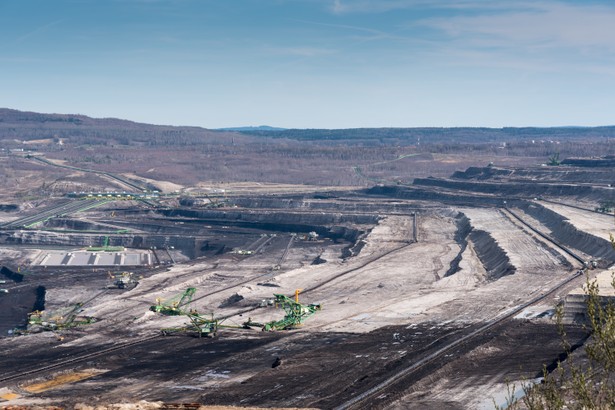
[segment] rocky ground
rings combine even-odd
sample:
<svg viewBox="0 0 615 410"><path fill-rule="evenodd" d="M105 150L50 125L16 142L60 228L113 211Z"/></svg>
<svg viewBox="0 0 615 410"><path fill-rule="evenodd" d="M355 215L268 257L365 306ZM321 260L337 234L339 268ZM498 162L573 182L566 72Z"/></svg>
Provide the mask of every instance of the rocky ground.
<svg viewBox="0 0 615 410"><path fill-rule="evenodd" d="M284 187L271 194L238 192L220 208L182 205L179 199L161 199L161 208L125 201L50 219L33 232L14 229L2 231L4 276L9 293L0 296L3 333L16 326L23 327L41 286L45 288L45 310L55 310L78 305L80 316L96 318L95 323L66 330L0 338L3 359L0 365L0 405L54 405L75 407L89 396L88 406L137 401L274 408L488 408L503 401L507 382L532 379L562 356L562 348L551 316L554 305L585 279L573 275L583 267L582 260L600 260L596 273L614 263L615 259L607 250L610 216L595 214L591 206L594 191L579 199L577 209L559 197L541 198L484 192L472 196L472 182L465 179L462 187L421 188L399 187L360 191L324 191ZM139 246L162 255L160 266L133 268L140 284L132 289L109 289L106 269L48 269L31 265L41 247L64 249L90 244L101 236L87 232L105 226L120 229L110 237L125 246ZM224 320L216 338L199 338L185 332L163 337L160 329L184 326L185 316L162 316L148 310L157 298L168 299L191 287L197 288L191 308ZM297 288L303 303L319 303L323 308L297 329L271 333L237 328L249 318L261 322L282 318L281 310L260 305L276 293L292 296ZM581 344L587 336L581 327L572 325L566 330L573 344ZM8 222L33 211L4 211L1 219ZM377 392L361 402L356 398L372 389ZM15 274L28 271L19 282ZM309 232L318 232L317 239L309 238Z"/></svg>

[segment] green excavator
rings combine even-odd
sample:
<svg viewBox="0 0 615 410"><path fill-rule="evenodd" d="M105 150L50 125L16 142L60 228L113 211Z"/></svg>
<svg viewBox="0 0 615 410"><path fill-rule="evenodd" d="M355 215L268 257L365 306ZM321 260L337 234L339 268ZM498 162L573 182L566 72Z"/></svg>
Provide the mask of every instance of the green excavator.
<svg viewBox="0 0 615 410"><path fill-rule="evenodd" d="M183 293L166 300L159 299L161 298L156 299L156 304L150 307L150 311L163 314L163 315L172 316L186 315L190 313L187 309L192 300L193 296L196 292L196 288L189 287Z"/></svg>
<svg viewBox="0 0 615 410"><path fill-rule="evenodd" d="M163 335L170 335L170 334L186 332L195 333L200 337L216 337L219 329L224 328L244 329L246 327L240 326L221 324L226 319L215 318L212 313L209 318L194 311L185 314L189 320L189 323L181 327L162 329Z"/></svg>
<svg viewBox="0 0 615 410"><path fill-rule="evenodd" d="M265 323L264 324L252 321L251 318L242 325L246 328L259 327L264 331L269 331L293 329L301 325L304 321L322 308L320 304L312 304L304 305L300 303L298 296L302 289L297 289L295 292L295 298L294 300L282 294L274 294L274 298L275 306L283 308L286 314L282 319Z"/></svg>
<svg viewBox="0 0 615 410"><path fill-rule="evenodd" d="M93 323L97 320L92 317L78 315L82 310L83 303L79 303L74 305L56 310L52 312L44 311L33 311L28 314L28 323L27 330L23 333L36 333L42 331L52 331L68 329Z"/></svg>

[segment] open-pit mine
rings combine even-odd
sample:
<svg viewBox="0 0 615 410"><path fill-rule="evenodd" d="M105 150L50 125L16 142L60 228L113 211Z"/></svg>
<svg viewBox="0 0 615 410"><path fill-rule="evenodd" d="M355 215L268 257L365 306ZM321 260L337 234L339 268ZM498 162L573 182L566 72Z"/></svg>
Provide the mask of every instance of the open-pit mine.
<svg viewBox="0 0 615 410"><path fill-rule="evenodd" d="M365 189L243 183L153 190L139 179L107 173L100 175L112 188L36 198L4 198L0 214L0 355L0 406L107 406L114 403L159 402L158 408L196 408L204 406L347 409L489 409L504 403L508 382L539 378L544 365L551 369L564 353L553 317L555 306L583 284L587 276L608 275L615 258L608 236L614 230L612 209L596 209L598 204L615 202L615 170L597 160L578 161L554 166L513 167L493 165L469 168L445 178L416 178L413 183L376 184ZM571 308L565 328L571 345L580 347L589 336L581 324L584 311ZM22 154L11 160L69 175L83 171L69 166L59 170L52 164Z"/></svg>

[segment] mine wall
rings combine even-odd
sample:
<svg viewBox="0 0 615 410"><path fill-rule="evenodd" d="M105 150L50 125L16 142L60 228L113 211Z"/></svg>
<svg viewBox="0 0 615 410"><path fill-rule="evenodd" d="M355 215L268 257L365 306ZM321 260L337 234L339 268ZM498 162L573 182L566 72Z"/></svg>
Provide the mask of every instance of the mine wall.
<svg viewBox="0 0 615 410"><path fill-rule="evenodd" d="M43 311L45 310L45 306L46 290L45 286L37 286L36 291L35 289L36 298L33 306L31 311Z"/></svg>
<svg viewBox="0 0 615 410"><path fill-rule="evenodd" d="M113 233L121 229L134 229L147 232L148 234L176 236L181 235L199 236L205 233L206 229L202 229L189 225L179 225L163 221L147 222L135 220L136 221L124 220L114 221L114 225L84 221L66 218L53 218L45 222L45 228L61 228L70 231L99 231L101 236L106 234L104 232Z"/></svg>
<svg viewBox="0 0 615 410"><path fill-rule="evenodd" d="M40 292L38 288L28 287L21 287L5 295L0 298L0 338L12 333L13 329L18 328L24 328L27 326L28 316L27 314L33 310L33 308L41 306L39 302L41 297L45 297Z"/></svg>
<svg viewBox="0 0 615 410"><path fill-rule="evenodd" d="M0 295L0 337L9 334L17 327L25 327L27 323L27 313L33 310L44 310L45 290L44 286L33 287L35 286L26 284L12 288L9 293ZM0 278L4 280L7 279L20 284L24 279L24 275L6 266L0 267Z"/></svg>
<svg viewBox="0 0 615 410"><path fill-rule="evenodd" d="M611 169L602 168L602 169L591 168L585 169L562 167L553 168L552 166L538 169L524 169L516 170L514 174L515 178L508 178L507 181L514 182L527 182L530 178L545 182L578 183L586 184L590 183L594 185L599 184L607 185L615 182L615 172Z"/></svg>
<svg viewBox="0 0 615 410"><path fill-rule="evenodd" d="M452 178L457 179L462 179L466 180L471 179L480 180L484 180L502 176L506 177L510 176L513 172L512 170L504 169L493 167L470 167L463 171L457 171L453 173Z"/></svg>
<svg viewBox="0 0 615 410"><path fill-rule="evenodd" d="M475 251L484 268L487 272L487 281L494 281L504 276L514 274L516 269L512 264L506 252L501 248L493 237L486 231L474 229L466 215L460 212L455 218L457 229L455 235L455 241L460 245L460 250L456 257L451 261L450 266L444 276L445 277L453 275L460 270L459 265L463 257L462 256L468 245L468 242L472 242Z"/></svg>
<svg viewBox="0 0 615 410"><path fill-rule="evenodd" d="M359 215L339 213L324 213L317 212L313 213L305 212L298 213L282 212L255 212L241 209L225 210L205 210L183 209L158 210L158 212L166 216L182 216L191 218L206 219L213 219L223 221L240 221L266 223L313 225L333 225L345 223L362 224L376 224L379 219L377 215Z"/></svg>
<svg viewBox="0 0 615 410"><path fill-rule="evenodd" d="M472 242L477 255L487 272L487 280L493 281L499 279L504 276L514 274L516 269L511 263L509 258L505 251L500 247L492 236L488 232L481 230L472 230L468 236Z"/></svg>
<svg viewBox="0 0 615 410"><path fill-rule="evenodd" d="M561 161L561 165L570 165L580 167L606 167L615 168L615 157L611 156L608 156L603 158L568 158Z"/></svg>
<svg viewBox="0 0 615 410"><path fill-rule="evenodd" d="M609 241L598 237L589 233L579 230L570 223L568 219L557 213L537 203L520 202L516 205L529 215L535 218L551 230L552 234L555 238L571 248L575 248L591 256L596 259L601 259L600 267L605 267L609 266L615 262L615 251Z"/></svg>
<svg viewBox="0 0 615 410"><path fill-rule="evenodd" d="M9 279L14 281L18 283L23 281L24 277L23 274L16 272L13 270L5 266L0 267L0 274Z"/></svg>
<svg viewBox="0 0 615 410"><path fill-rule="evenodd" d="M119 228L106 224L100 223L96 223L89 221L84 221L76 219L64 218L51 218L44 223L44 228L59 228L78 231L99 231L103 232L107 231L110 232L118 230Z"/></svg>
<svg viewBox="0 0 615 410"><path fill-rule="evenodd" d="M582 186L577 185L557 184L535 182L529 183L505 183L507 184L496 183L459 181L431 178L418 178L414 180L414 185L436 187L466 191L500 195L501 196L517 196L526 197L549 196L570 196L601 199L615 200L615 190L606 187Z"/></svg>
<svg viewBox="0 0 615 410"><path fill-rule="evenodd" d="M401 199L418 200L445 203L453 205L466 206L477 206L482 207L487 206L496 207L500 207L504 205L504 199L500 197L479 196L470 194L442 192L425 188L417 187L383 186L377 186L363 191L366 195L393 197Z"/></svg>
<svg viewBox="0 0 615 410"><path fill-rule="evenodd" d="M376 203L372 202L361 202L354 198L349 198L347 192L345 197L335 198L335 202L331 201L323 201L316 198L300 197L302 198L274 198L270 197L260 198L237 198L233 199L233 203L243 208L268 209L299 209L317 211L351 213L367 213L380 214L384 213L388 214L393 213L407 214L417 211L419 208L406 203L388 203L384 201Z"/></svg>
<svg viewBox="0 0 615 410"><path fill-rule="evenodd" d="M346 225L373 225L377 224L379 219L378 215L364 215L333 213L309 213L305 212L299 213L279 212L259 213L242 210L204 210L182 209L159 210L158 212L168 217L181 217L192 218L194 222L216 225L227 225L273 231L296 232L308 232L313 231L322 236L334 239L344 239L352 242L356 241L362 232L362 230Z"/></svg>
<svg viewBox="0 0 615 410"><path fill-rule="evenodd" d="M13 232L0 232L0 243L5 244L53 245L58 246L78 246L82 247L97 246L101 246L101 239L103 235L96 234L65 233L38 231L17 231ZM119 235L109 236L109 246L123 246L129 248L135 248L148 249L152 247L163 248L171 246L182 251L189 257L193 257L198 256L198 250L203 247L205 240L198 238L179 235L175 236L149 235L136 235L125 234Z"/></svg>
<svg viewBox="0 0 615 410"><path fill-rule="evenodd" d="M581 169L564 166L552 167L529 168L512 170L493 167L470 167L464 171L456 171L451 177L452 179L481 181L490 180L497 180L501 179L507 182L518 183L530 183L530 179L545 183L553 182L574 183L610 184L615 182L615 171L611 168L585 168Z"/></svg>
<svg viewBox="0 0 615 410"><path fill-rule="evenodd" d="M472 230L472 225L471 227L470 221L465 214L460 213L455 217L455 221L457 228L454 239L458 243L460 247L460 251L456 256L450 263L450 267L444 275L444 277L450 276L456 273L460 270L459 265L463 257L462 256L466 249L468 244L468 236Z"/></svg>
<svg viewBox="0 0 615 410"><path fill-rule="evenodd" d="M36 230L0 231L0 243L17 244L73 246L101 246L105 236L109 236L109 245L143 249L173 247L183 252L186 256L193 258L209 253L219 253L232 249L232 245L220 243L216 240L212 240L212 235L204 235L208 230L193 226L197 224L220 226L231 226L279 232L316 232L321 236L336 240L345 240L354 245L365 233L369 226L375 225L380 218L376 215L353 215L317 213L262 213L238 211L172 209L157 211L166 216L168 220L160 221L160 225L152 224L141 226L137 223L118 221L124 227L133 226L138 229L154 230L153 234L107 234L111 227L100 224L65 218L55 218L46 222L47 226L86 231L104 229L103 233L34 231ZM183 225L173 225L173 218L191 218ZM355 224L364 225L358 229Z"/></svg>

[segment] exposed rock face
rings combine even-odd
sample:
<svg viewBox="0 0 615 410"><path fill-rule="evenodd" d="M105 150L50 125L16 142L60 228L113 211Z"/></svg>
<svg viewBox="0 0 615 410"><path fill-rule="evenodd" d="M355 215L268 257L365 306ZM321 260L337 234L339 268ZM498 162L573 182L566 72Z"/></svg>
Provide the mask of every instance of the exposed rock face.
<svg viewBox="0 0 615 410"><path fill-rule="evenodd" d="M457 179L474 179L479 180L492 179L496 177L506 176L510 176L513 172L512 170L493 167L470 167L463 171L457 171L453 173L452 178Z"/></svg>
<svg viewBox="0 0 615 410"><path fill-rule="evenodd" d="M275 231L296 232L315 232L319 235L333 239L345 239L352 242L356 241L362 232L344 224L365 224L372 225L378 222L379 217L375 215L364 215L333 213L300 213L272 212L268 213L260 212L253 212L242 210L206 210L173 209L159 211L167 217L182 217L191 218L200 222L212 224L231 224L235 226Z"/></svg>
<svg viewBox="0 0 615 410"><path fill-rule="evenodd" d="M83 247L96 246L101 246L103 235L34 231L15 231L13 232L4 232L0 233L0 243L13 244L61 245L64 246L79 246ZM148 249L153 247L160 248L172 247L183 250L191 258L197 248L201 248L203 242L193 237L165 235L138 235L125 234L109 236L109 246L122 246L126 247Z"/></svg>
<svg viewBox="0 0 615 410"><path fill-rule="evenodd" d="M36 231L14 231L0 234L0 243L33 244L44 244L75 246L100 246L103 235ZM148 248L152 246L163 247L167 245L178 245L178 247L184 246L188 244L194 245L194 238L184 238L175 236L151 235L147 236L143 235L132 235L126 234L111 236L109 242L109 246L121 246L139 248Z"/></svg>
<svg viewBox="0 0 615 410"><path fill-rule="evenodd" d="M525 198L537 196L570 196L601 199L615 199L615 191L608 187L582 186L570 184L558 183L532 182L509 182L505 184L494 182L478 182L464 181L430 178L419 178L414 180L414 185L426 186L497 195L501 197L511 196Z"/></svg>
<svg viewBox="0 0 615 410"><path fill-rule="evenodd" d="M322 225L330 225L346 223L363 224L372 224L378 221L378 215L360 214L354 214L339 212L303 212L299 213L281 212L265 212L261 211L257 212L243 209L207 210L183 209L171 209L159 211L166 216L181 216L193 218L260 223L277 223L285 225L291 224Z"/></svg>
<svg viewBox="0 0 615 410"><path fill-rule="evenodd" d="M569 222L566 218L559 214L536 203L522 203L518 205L523 211L537 219L552 231L552 236L566 245L580 250L596 259L600 259L599 266L607 266L615 262L615 251L608 240L600 238L587 232L580 231Z"/></svg>
<svg viewBox="0 0 615 410"><path fill-rule="evenodd" d="M339 201L334 201L333 193L330 198L326 195L318 194L311 197L290 196L286 197L258 197L234 198L233 203L243 208L254 209L279 209L300 210L308 212L319 211L333 213L373 213L373 216L386 212L398 212L403 213L415 211L416 207L413 207L406 203L401 203L389 200L383 200L378 202L368 201L350 201L346 198Z"/></svg>
<svg viewBox="0 0 615 410"><path fill-rule="evenodd" d="M459 213L455 219L457 226L457 231L455 234L455 241L460 245L460 250L456 257L450 262L450 267L444 275L444 277L451 276L459 271L459 265L462 259L462 256L465 251L467 247L468 241L468 236L472 230L472 225L471 227L470 221L465 214Z"/></svg>
<svg viewBox="0 0 615 410"><path fill-rule="evenodd" d="M24 277L21 273L16 272L5 266L2 266L0 270L0 274L1 274L10 279L16 282L22 282Z"/></svg>
<svg viewBox="0 0 615 410"><path fill-rule="evenodd" d="M476 252L487 272L487 280L497 280L504 276L514 274L516 269L511 263L509 258L505 251L501 248L489 233L481 230L472 230L468 236L473 243Z"/></svg>
<svg viewBox="0 0 615 410"><path fill-rule="evenodd" d="M499 207L508 206L517 207L538 220L551 230L551 235L554 239L571 248L580 250L598 260L598 266L605 267L615 262L615 251L609 241L579 230L572 225L566 218L555 212L548 209L537 203L519 199L509 199L506 195L512 196L525 192L525 197L544 194L584 196L588 198L615 198L615 190L608 187L596 187L572 185L532 184L510 184L502 185L494 183L478 183L446 180L426 179L420 181L436 186L466 190L469 194L459 193L452 193L422 188L391 186L378 186L365 191L373 195L381 195L399 198L423 200L431 200L455 205L468 206L490 206ZM472 190L483 193L497 193L499 197L495 196L470 195ZM459 261L453 261L447 275L452 274L457 268L453 265ZM457 239L459 244L463 247L463 240Z"/></svg>
<svg viewBox="0 0 615 410"><path fill-rule="evenodd" d="M504 206L504 200L502 197L488 196L479 196L470 192L466 193L452 192L444 192L422 187L377 186L363 191L369 195L374 195L404 199L428 201L464 206Z"/></svg>
<svg viewBox="0 0 615 410"><path fill-rule="evenodd" d="M36 289L36 300L32 309L32 311L41 311L45 310L45 306L46 288L43 286L38 286Z"/></svg>
<svg viewBox="0 0 615 410"><path fill-rule="evenodd" d="M40 231L30 230L0 231L0 243L78 246L101 246L107 236L109 240L108 246L120 246L145 249L155 248L159 249L172 248L180 250L191 259L206 254L219 254L231 250L236 244L226 242L214 230L230 226L278 232L316 232L320 237L351 242L348 249L353 249L352 255L359 252L362 245L356 243L371 225L375 225L380 217L376 214L348 214L337 212L307 212L303 213L256 211L242 209L217 210L167 209L158 211L165 216L166 222L157 219L152 223L150 214L144 214L141 222L135 220L122 222L121 228L132 228L146 233L111 233L118 231L118 227L103 223L64 218L53 218L46 222L46 227L60 228L65 231ZM112 232L107 235L103 233L91 234L86 231ZM365 225L365 229L356 227Z"/></svg>
<svg viewBox="0 0 615 410"><path fill-rule="evenodd" d="M607 156L602 158L571 158L565 159L560 163L563 165L568 165L580 167L609 167L611 168L615 167L615 157L611 156Z"/></svg>
<svg viewBox="0 0 615 410"><path fill-rule="evenodd" d="M519 183L547 182L556 183L581 183L602 184L606 185L615 182L615 168L601 167L571 167L567 166L549 167L545 167L522 169L514 169L491 167L471 167L464 171L457 171L450 177L455 180L472 181L501 181Z"/></svg>

